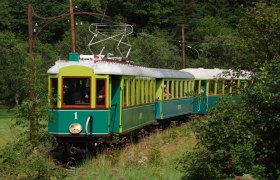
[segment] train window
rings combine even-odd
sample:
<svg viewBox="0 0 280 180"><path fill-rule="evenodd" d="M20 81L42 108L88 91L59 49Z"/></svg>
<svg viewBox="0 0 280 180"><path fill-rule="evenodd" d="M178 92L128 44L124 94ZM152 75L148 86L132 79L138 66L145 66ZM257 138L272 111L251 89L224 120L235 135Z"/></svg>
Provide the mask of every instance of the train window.
<svg viewBox="0 0 280 180"><path fill-rule="evenodd" d="M175 91L173 89L174 85L173 87L173 82L171 81L169 81L168 91L169 93L168 99L172 99L173 97L173 92Z"/></svg>
<svg viewBox="0 0 280 180"><path fill-rule="evenodd" d="M105 107L106 99L106 80L104 79L96 79L96 106L99 107Z"/></svg>
<svg viewBox="0 0 280 180"><path fill-rule="evenodd" d="M218 95L222 95L223 93L223 81L221 80L217 80L217 87L216 94Z"/></svg>
<svg viewBox="0 0 280 180"><path fill-rule="evenodd" d="M135 80L135 104L139 104L139 88L138 81L140 80Z"/></svg>
<svg viewBox="0 0 280 180"><path fill-rule="evenodd" d="M189 82L189 89L190 87L189 92L194 92L194 80L193 80Z"/></svg>
<svg viewBox="0 0 280 180"><path fill-rule="evenodd" d="M181 91L182 93L181 88L182 86L181 85L182 81L180 79L178 82L178 98L179 98L183 97L181 95Z"/></svg>
<svg viewBox="0 0 280 180"><path fill-rule="evenodd" d="M127 81L127 106L130 106L131 104L131 81L129 78Z"/></svg>
<svg viewBox="0 0 280 180"><path fill-rule="evenodd" d="M209 94L208 92L209 96L215 95L215 80L210 80L209 83Z"/></svg>
<svg viewBox="0 0 280 180"><path fill-rule="evenodd" d="M246 81L244 80L242 80L241 79L239 88L245 88L246 86Z"/></svg>
<svg viewBox="0 0 280 180"><path fill-rule="evenodd" d="M57 95L58 91L58 79L56 78L51 78L50 89L50 100L51 104L55 107L57 106L57 101L58 95L57 97L58 93Z"/></svg>
<svg viewBox="0 0 280 180"><path fill-rule="evenodd" d="M178 86L177 87L178 82L176 81L174 81L173 91L174 93L173 94L173 98L177 98L177 94Z"/></svg>
<svg viewBox="0 0 280 180"><path fill-rule="evenodd" d="M167 99L168 95L167 83L169 82L165 81L164 80L163 87L163 99Z"/></svg>
<svg viewBox="0 0 280 180"><path fill-rule="evenodd" d="M130 96L131 95L130 97L131 101L131 105L135 105L135 81L132 79L130 80L131 84L131 88L130 86L131 90L130 92L131 92Z"/></svg>
<svg viewBox="0 0 280 180"><path fill-rule="evenodd" d="M231 84L231 80L225 80L224 83L224 94L229 94L230 92Z"/></svg>
<svg viewBox="0 0 280 180"><path fill-rule="evenodd" d="M127 81L125 78L123 88L123 106L126 107L127 105Z"/></svg>
<svg viewBox="0 0 280 180"><path fill-rule="evenodd" d="M146 84L147 82L147 88L146 86L147 90L146 92L147 94L147 103L151 102L150 101L150 80L147 80Z"/></svg>
<svg viewBox="0 0 280 180"><path fill-rule="evenodd" d="M143 104L146 103L146 83L144 79L142 83L143 95Z"/></svg>
<svg viewBox="0 0 280 180"><path fill-rule="evenodd" d="M153 84L153 80L151 80L150 83L150 87L151 91L150 89L151 97L151 102L155 101L154 100L154 93L153 88L154 90Z"/></svg>
<svg viewBox="0 0 280 180"><path fill-rule="evenodd" d="M140 92L139 97L139 103L142 104L143 104L144 98L143 100L144 93L143 84L143 80L139 80L139 94Z"/></svg>
<svg viewBox="0 0 280 180"><path fill-rule="evenodd" d="M184 94L185 88L185 81L181 81L181 96L182 98L186 96Z"/></svg>
<svg viewBox="0 0 280 180"><path fill-rule="evenodd" d="M184 96L187 97L191 96L190 95L191 90L190 85L191 87L191 81L186 81L185 84Z"/></svg>
<svg viewBox="0 0 280 180"><path fill-rule="evenodd" d="M200 80L195 80L194 87L194 92L198 94L200 93L200 89L199 91L200 87Z"/></svg>
<svg viewBox="0 0 280 180"><path fill-rule="evenodd" d="M200 91L199 91L201 96L205 96L206 95L207 85L207 81L205 80L201 80Z"/></svg>
<svg viewBox="0 0 280 180"><path fill-rule="evenodd" d="M186 86L187 81L183 81L182 84L182 97L185 97L186 95L186 88L187 84Z"/></svg>
<svg viewBox="0 0 280 180"><path fill-rule="evenodd" d="M152 80L148 80L148 84L149 94L149 102L151 103L153 98L152 97Z"/></svg>
<svg viewBox="0 0 280 180"><path fill-rule="evenodd" d="M156 96L155 98L156 92L156 83L154 79L152 82L152 95L153 99L152 97L153 101L154 103L156 98Z"/></svg>
<svg viewBox="0 0 280 180"><path fill-rule="evenodd" d="M236 94L238 89L238 84L239 86L238 81L239 80L232 80L231 86L232 88L232 94Z"/></svg>
<svg viewBox="0 0 280 180"><path fill-rule="evenodd" d="M91 97L90 90L90 78L69 78L63 77L63 94L62 99L63 105L90 105L90 95Z"/></svg>
<svg viewBox="0 0 280 180"><path fill-rule="evenodd" d="M149 103L149 89L148 86L149 88L148 84L148 80L145 80L145 94L146 102L144 103Z"/></svg>

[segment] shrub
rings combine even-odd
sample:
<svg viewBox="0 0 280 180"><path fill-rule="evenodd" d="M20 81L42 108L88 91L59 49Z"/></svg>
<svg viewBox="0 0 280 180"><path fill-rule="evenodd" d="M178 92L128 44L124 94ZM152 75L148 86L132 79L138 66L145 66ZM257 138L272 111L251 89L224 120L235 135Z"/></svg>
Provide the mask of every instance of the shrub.
<svg viewBox="0 0 280 180"><path fill-rule="evenodd" d="M280 71L280 57L263 67L256 73L251 86L244 91L242 99L235 101L230 98L222 99L216 108L211 111L204 121L195 121L193 128L199 141L196 148L191 152L187 152L182 159L184 176L185 179L193 179L197 178L206 179L220 179L231 178L245 174L249 174L258 179L275 179L279 178L280 166L280 111L280 95L279 91L280 77L280 73L273 73Z"/></svg>
<svg viewBox="0 0 280 180"><path fill-rule="evenodd" d="M55 165L52 160L48 160L48 154L45 146L40 145L40 146L33 147L30 143L25 135L23 135L15 142L11 142L6 145L0 153L0 157L2 160L0 163L0 176L5 179L49 179L53 177L60 178L66 177L66 172L62 169L57 169Z"/></svg>

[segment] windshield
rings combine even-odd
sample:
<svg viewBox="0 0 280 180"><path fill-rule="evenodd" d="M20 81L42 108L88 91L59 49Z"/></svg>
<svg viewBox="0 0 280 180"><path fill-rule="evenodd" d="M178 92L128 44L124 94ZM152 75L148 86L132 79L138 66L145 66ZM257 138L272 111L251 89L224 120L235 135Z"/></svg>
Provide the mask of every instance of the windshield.
<svg viewBox="0 0 280 180"><path fill-rule="evenodd" d="M63 105L89 105L90 103L90 78L65 78L64 76L63 81Z"/></svg>

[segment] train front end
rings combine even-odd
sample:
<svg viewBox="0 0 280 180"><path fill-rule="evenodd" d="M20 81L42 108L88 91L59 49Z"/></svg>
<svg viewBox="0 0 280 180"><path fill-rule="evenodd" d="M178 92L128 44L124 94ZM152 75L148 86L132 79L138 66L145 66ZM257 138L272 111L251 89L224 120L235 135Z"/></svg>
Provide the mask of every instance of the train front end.
<svg viewBox="0 0 280 180"><path fill-rule="evenodd" d="M76 61L57 61L55 65L48 70L49 90L49 100L51 107L49 110L49 114L48 133L56 138L59 146L66 150L71 154L75 154L79 152L84 152L88 150L88 147L93 145L97 146L99 140L110 135L108 126L110 118L109 99L109 76L107 75L94 75L94 61L84 60L78 60Z"/></svg>

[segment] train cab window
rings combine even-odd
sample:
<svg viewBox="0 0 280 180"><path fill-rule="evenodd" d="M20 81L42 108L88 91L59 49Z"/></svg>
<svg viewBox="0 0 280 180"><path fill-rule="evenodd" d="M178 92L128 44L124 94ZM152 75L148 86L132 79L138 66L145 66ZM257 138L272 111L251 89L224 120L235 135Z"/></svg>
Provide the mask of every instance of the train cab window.
<svg viewBox="0 0 280 180"><path fill-rule="evenodd" d="M104 79L96 79L96 107L105 107L106 99L106 80Z"/></svg>
<svg viewBox="0 0 280 180"><path fill-rule="evenodd" d="M57 106L57 101L58 85L58 79L56 78L51 78L50 85L50 89L51 87L50 92L50 100L51 104L55 107Z"/></svg>
<svg viewBox="0 0 280 180"><path fill-rule="evenodd" d="M208 91L209 96L215 95L215 80L210 80L209 83L209 93Z"/></svg>
<svg viewBox="0 0 280 180"><path fill-rule="evenodd" d="M62 97L63 105L72 105L79 106L86 105L86 106L90 105L90 95L91 97L90 90L90 78L73 78L63 77L63 95Z"/></svg>

